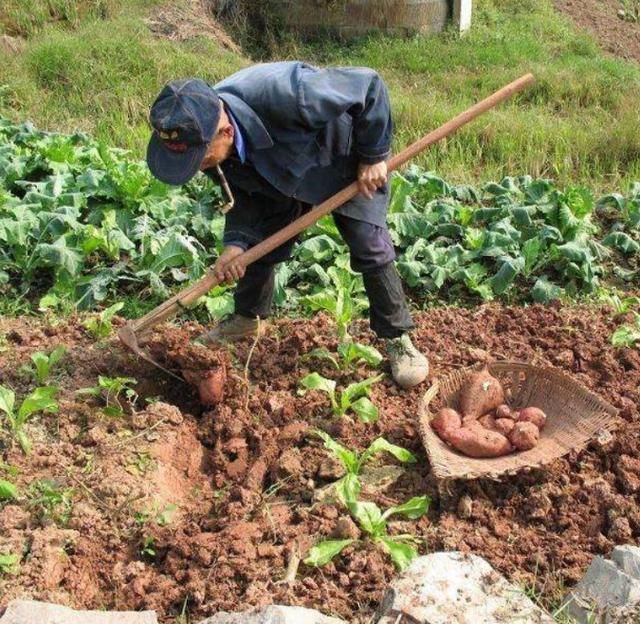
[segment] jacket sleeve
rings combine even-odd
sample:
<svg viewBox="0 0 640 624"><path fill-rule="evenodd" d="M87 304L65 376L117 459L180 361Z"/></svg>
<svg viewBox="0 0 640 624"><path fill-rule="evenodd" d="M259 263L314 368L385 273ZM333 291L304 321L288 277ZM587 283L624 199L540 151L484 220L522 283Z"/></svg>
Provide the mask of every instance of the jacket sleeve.
<svg viewBox="0 0 640 624"><path fill-rule="evenodd" d="M361 163L373 164L387 159L390 154L393 128L388 90L381 77L373 70L366 68L339 68L317 69L306 66L301 69L298 91L298 109L303 122L311 128L319 129L346 112L353 118L355 147Z"/></svg>

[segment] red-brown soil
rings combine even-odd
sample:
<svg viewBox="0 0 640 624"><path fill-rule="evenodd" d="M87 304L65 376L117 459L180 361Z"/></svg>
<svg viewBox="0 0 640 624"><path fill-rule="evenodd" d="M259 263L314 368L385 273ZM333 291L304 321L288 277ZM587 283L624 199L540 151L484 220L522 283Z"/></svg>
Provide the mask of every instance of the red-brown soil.
<svg viewBox="0 0 640 624"><path fill-rule="evenodd" d="M640 534L640 420L640 351L612 348L608 339L618 322L608 308L485 305L473 309L435 308L417 315L416 343L431 356L432 378L486 359L514 359L556 366L597 392L620 410L620 427L609 442L604 439L541 470L495 482L457 483L440 495L417 435L417 404L425 388L402 392L388 378L373 388L372 397L382 415L375 425L331 418L326 398L318 393L298 394L298 380L313 369L344 384L371 375L366 368L338 374L327 365L301 357L316 346L336 347L331 324L326 317L275 322L254 348L247 377L244 369L253 343L242 343L227 354L214 354L215 362L229 360L225 399L209 412L202 409L195 388L180 383L127 354L116 341L95 344L77 319L59 323L35 318L0 319L0 382L23 397L34 385L22 368L32 352L65 344L69 348L52 380L60 386L60 414L34 418L27 430L34 444L27 458L6 434L0 434L0 462L17 467L21 500L0 507L0 552L21 553L20 574L0 576L0 607L14 597L32 597L84 608L156 609L163 623L172 622L185 606L196 621L220 610L235 610L276 602L314 607L360 624L367 622L395 572L387 557L372 546L354 546L322 570L300 566L295 582L283 582L288 562L297 551L303 554L318 537L342 534L345 513L338 505L318 503L317 490L331 482L326 453L309 429L322 427L347 445L361 450L380 435L415 452L420 460L391 487L370 495L383 507L423 494L433 497L429 516L415 522L393 521L391 531L422 536L421 553L453 548L481 555L514 582L541 593L545 605L552 604L581 577L594 554L607 554L616 543L635 542ZM98 375L136 377L139 400L121 417L106 417L97 399L73 395L78 388L94 385ZM74 488L69 520L48 518L25 495L34 479L52 479L62 488ZM155 345L185 344L203 328L188 322L180 328L164 326L153 341ZM359 322L353 332L364 343L372 339Z"/></svg>
<svg viewBox="0 0 640 624"><path fill-rule="evenodd" d="M626 59L640 61L640 23L622 20L617 16L618 10L623 9L623 4L618 0L554 0L554 4L558 10L570 16L573 21L580 27L591 32L596 38L603 49L615 55Z"/></svg>

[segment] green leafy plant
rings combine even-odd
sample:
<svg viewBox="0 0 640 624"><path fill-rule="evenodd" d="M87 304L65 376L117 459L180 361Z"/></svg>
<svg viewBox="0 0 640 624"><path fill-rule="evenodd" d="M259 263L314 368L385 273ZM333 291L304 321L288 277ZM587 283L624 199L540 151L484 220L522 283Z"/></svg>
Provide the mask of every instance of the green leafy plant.
<svg viewBox="0 0 640 624"><path fill-rule="evenodd" d="M640 313L634 313L634 320L633 324L626 324L619 327L615 330L611 337L611 342L614 347L631 347L640 342Z"/></svg>
<svg viewBox="0 0 640 624"><path fill-rule="evenodd" d="M58 389L52 386L38 387L25 398L17 410L15 403L15 393L4 386L0 386L0 411L4 412L8 422L10 431L13 436L18 442L25 453L30 453L31 443L24 430L24 426L31 416L37 413L55 413L58 409L58 404L54 398L57 393Z"/></svg>
<svg viewBox="0 0 640 624"><path fill-rule="evenodd" d="M359 476L365 463L366 463L376 455L383 452L389 453L399 461L406 463L413 463L417 461L416 457L408 450L390 443L383 438L377 438L365 451L361 453L348 449L336 441L325 432L321 431L314 432L324 443L325 448L331 452L342 464L346 470L346 475L334 484L339 498L343 504L357 500L361 490Z"/></svg>
<svg viewBox="0 0 640 624"><path fill-rule="evenodd" d="M635 307L640 305L640 298L632 296L622 298L618 294L608 295L604 298L613 309L616 315L621 315L631 311Z"/></svg>
<svg viewBox="0 0 640 624"><path fill-rule="evenodd" d="M102 398L105 402L105 406L102 411L106 416L117 417L124 415L124 401L133 404L137 400L138 396L131 386L137 384L136 378L98 376L98 385L91 387L83 388L76 391L76 394L93 396Z"/></svg>
<svg viewBox="0 0 640 624"><path fill-rule="evenodd" d="M348 370L351 366L363 362L374 368L378 367L383 358L382 354L374 347L348 340L339 344L337 350L337 359L327 348L318 348L311 351L307 357L313 357L330 361L337 370Z"/></svg>
<svg viewBox="0 0 640 624"><path fill-rule="evenodd" d="M367 537L385 551L399 570L405 569L417 555L417 551L411 543L417 541L414 536L405 534L389 536L388 531L388 520L395 515L401 515L411 520L415 520L421 517L428 511L430 499L426 496L412 498L402 505L392 507L383 512L374 502L351 501L347 506L351 514ZM355 539L327 540L319 542L311 548L304 563L311 566L322 566L328 563L348 546L354 543Z"/></svg>
<svg viewBox="0 0 640 624"><path fill-rule="evenodd" d="M65 488L53 480L41 479L30 484L27 492L28 504L30 508L36 509L42 519L49 519L59 525L64 526L68 523L72 510L72 505L74 493L73 488Z"/></svg>
<svg viewBox="0 0 640 624"><path fill-rule="evenodd" d="M349 269L332 266L326 272L320 268L320 279L325 282L322 289L313 294L300 298L299 302L305 308L312 311L323 310L328 312L334 317L339 338L346 343L348 336L348 328L355 315L367 305L366 301L354 295L358 288L359 282ZM322 279L326 274L326 279Z"/></svg>
<svg viewBox="0 0 640 624"><path fill-rule="evenodd" d="M2 479L0 479L0 501L12 500L17 498L18 494L16 486L10 482Z"/></svg>
<svg viewBox="0 0 640 624"><path fill-rule="evenodd" d="M329 397L333 414L338 417L344 416L349 411L353 411L364 423L372 423L378 419L378 409L368 397L370 387L381 380L385 375L374 376L356 383L351 384L338 394L336 390L336 382L326 378L315 372L306 376L300 381L300 385L307 390L315 390L326 393Z"/></svg>
<svg viewBox="0 0 640 624"><path fill-rule="evenodd" d="M149 535L143 535L142 542L140 550L141 555L146 556L153 558L156 556L155 541L153 537Z"/></svg>
<svg viewBox="0 0 640 624"><path fill-rule="evenodd" d="M52 369L62 358L66 350L64 346L61 345L57 347L48 355L42 352L37 352L30 355L31 359L33 362L34 366L31 370L38 384L44 384L50 376Z"/></svg>
<svg viewBox="0 0 640 624"><path fill-rule="evenodd" d="M112 319L124 306L124 302L118 302L107 308L101 312L96 316L86 320L83 324L84 326L95 339L103 339L109 337L113 331Z"/></svg>
<svg viewBox="0 0 640 624"><path fill-rule="evenodd" d="M16 554L8 553L0 553L0 575L11 574L17 574L18 564L20 560L20 556Z"/></svg>

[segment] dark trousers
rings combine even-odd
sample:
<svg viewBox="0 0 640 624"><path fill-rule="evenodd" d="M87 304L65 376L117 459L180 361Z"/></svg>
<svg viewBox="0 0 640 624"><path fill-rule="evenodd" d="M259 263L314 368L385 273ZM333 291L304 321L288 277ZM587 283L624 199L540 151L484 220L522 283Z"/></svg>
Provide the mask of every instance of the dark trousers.
<svg viewBox="0 0 640 624"><path fill-rule="evenodd" d="M414 327L403 290L401 281L394 264L395 253L388 229L353 219L334 212L333 217L337 227L350 250L351 266L354 271L362 273L365 288L370 304L369 312L371 329L381 338L395 338ZM274 270L277 263L287 259L295 241L290 241L248 267L245 275L238 283L235 293L235 312L244 316L266 318L271 314L275 282ZM306 209L301 205L294 218ZM279 223L274 232L285 224Z"/></svg>

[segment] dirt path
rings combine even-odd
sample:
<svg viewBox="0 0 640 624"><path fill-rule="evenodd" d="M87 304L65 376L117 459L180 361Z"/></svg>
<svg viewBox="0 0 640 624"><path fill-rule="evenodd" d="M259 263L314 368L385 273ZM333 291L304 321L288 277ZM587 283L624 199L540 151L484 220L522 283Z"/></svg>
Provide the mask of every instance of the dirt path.
<svg viewBox="0 0 640 624"><path fill-rule="evenodd" d="M640 351L611 348L608 339L616 324L609 308L511 307L488 305L472 309L438 308L419 314L416 340L431 355L432 377L495 356L557 366L602 395L620 409L620 429L606 448L596 443L582 454L573 454L547 468L502 483L482 482L455 485L446 501L439 498L417 435L417 404L422 391L401 392L387 379L375 387L371 397L380 408L381 420L374 425L330 419L326 398L316 393L298 396L298 380L312 369L345 383L371 375L366 367L345 376L301 357L317 346L336 347L331 325L325 317L276 323L255 349L248 381L243 374L251 343L239 345L231 356L230 382L225 400L214 410L203 413L192 389L152 371L123 352L116 343L96 345L77 321L53 325L37 319L0 320L0 334L8 337L0 353L0 382L23 396L33 385L21 368L34 350L49 350L61 342L70 348L54 379L61 388L60 415L36 419L28 429L35 447L27 458L0 433L0 462L19 468L15 481L24 494L36 479L51 479L59 490L72 489L70 513L47 513L43 504L29 504L27 497L0 509L0 552L24 553L18 575L0 576L0 593L5 601L21 595L87 608L157 609L163 622L172 622L185 606L196 620L222 610L234 610L275 601L318 608L359 624L368 621L395 569L385 556L373 547L353 547L321 570L301 566L295 584L281 583L293 551L305 551L317 537L331 534L343 512L338 505L317 503L318 491L332 480L326 453L308 431L321 426L345 444L361 450L380 434L418 454L419 464L405 471L396 485L371 495L383 507L426 493L434 499L428 516L417 522L396 522L391 532L412 532L423 538L422 552L453 548L482 555L515 582L541 593L546 603L553 603L584 571L595 553L608 553L614 544L632 542L640 536L638 497L640 490ZM95 384L98 375L136 377L140 396L135 411L118 418L104 416L97 400L73 395L76 389ZM181 329L164 327L155 344L183 343L201 329L188 323ZM470 497L473 504L458 507L462 496ZM370 340L370 334L356 332L361 342Z"/></svg>
<svg viewBox="0 0 640 624"><path fill-rule="evenodd" d="M556 8L563 13L569 15L578 26L591 32L599 42L603 49L619 57L640 62L640 22L632 22L623 20L618 17L618 11L624 7L619 0L553 0Z"/></svg>

